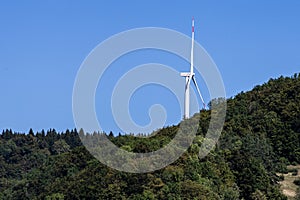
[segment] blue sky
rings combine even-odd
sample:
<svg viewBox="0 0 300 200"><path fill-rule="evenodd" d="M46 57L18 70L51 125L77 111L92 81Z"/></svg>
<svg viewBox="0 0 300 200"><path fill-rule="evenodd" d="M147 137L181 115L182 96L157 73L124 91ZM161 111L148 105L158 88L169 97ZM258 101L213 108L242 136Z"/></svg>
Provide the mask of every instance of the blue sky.
<svg viewBox="0 0 300 200"><path fill-rule="evenodd" d="M195 39L205 48L217 65L222 75L228 97L234 96L237 92L251 90L255 85L264 83L270 78L274 78L281 75L290 76L300 71L300 1L197 1L161 1L157 0L147 1L30 1L11 1L1 2L0 11L0 90L1 94L0 109L0 129L10 128L16 131L27 132L31 127L35 130L54 128L60 131L70 128L74 128L72 113L72 94L74 81L79 67L91 50L104 40L113 35L129 29L148 26L169 28L190 36L191 17L195 16L196 30ZM176 106L176 101L161 99L154 95L147 97L148 92L142 91L135 95L137 100L133 100L132 111L134 119L141 125L147 123L148 117L145 113L149 105L159 101L166 105L166 109L172 111L166 124L177 124L181 117ZM143 54L137 53L133 59L137 59L139 64L154 61L173 64L172 56L160 56L159 52L150 52L148 57L147 53ZM110 116L108 107L102 110L108 117L101 120L105 130L119 131ZM152 92L161 88L149 87ZM99 91L96 95L96 99L102 98ZM185 66L180 66L177 70L183 70ZM110 73L122 73L117 70ZM102 105L96 105L99 110ZM165 92L166 97L171 94ZM207 95L204 100L209 101Z"/></svg>

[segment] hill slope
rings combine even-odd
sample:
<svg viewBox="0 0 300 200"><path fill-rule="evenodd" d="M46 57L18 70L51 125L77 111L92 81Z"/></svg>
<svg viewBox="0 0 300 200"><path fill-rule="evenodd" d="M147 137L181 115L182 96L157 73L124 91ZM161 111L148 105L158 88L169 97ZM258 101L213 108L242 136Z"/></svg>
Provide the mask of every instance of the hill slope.
<svg viewBox="0 0 300 200"><path fill-rule="evenodd" d="M209 124L211 110L203 110L191 120L199 119L200 127L194 142L186 153L180 157L177 161L163 169L151 173L139 174L133 174L116 171L105 166L91 156L81 144L77 129L58 134L54 129L37 133L31 131L27 134L13 133L11 129L3 131L0 138L0 199L243 199L287 199L280 191L279 186L280 177L275 172L285 172L287 164L300 163L300 74L296 74L292 77L273 79L260 86L256 86L252 91L240 93L233 98L227 100L227 113L225 125L219 143L213 152L203 159L198 159L198 151ZM131 136L109 136L110 140L122 148L134 152L148 152L158 149L169 142L176 133L178 126L163 128L158 134L150 138L138 138Z"/></svg>

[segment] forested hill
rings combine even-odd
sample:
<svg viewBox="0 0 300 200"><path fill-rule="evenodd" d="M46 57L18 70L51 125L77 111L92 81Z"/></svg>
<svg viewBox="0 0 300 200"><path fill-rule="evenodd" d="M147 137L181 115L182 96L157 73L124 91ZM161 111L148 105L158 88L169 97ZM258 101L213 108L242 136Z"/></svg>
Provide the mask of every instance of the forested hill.
<svg viewBox="0 0 300 200"><path fill-rule="evenodd" d="M225 126L218 144L214 151L202 159L198 159L199 148L207 130L210 118L211 110L203 110L190 120L200 119L200 126L197 136L188 151L181 156L176 162L162 169L151 173L135 174L120 172L107 167L92 157L81 143L76 129L58 133L53 129L36 133L31 130L27 133L15 133L11 130L4 130L0 137L0 199L214 199L223 199L227 200L240 199L287 199L280 191L278 182L282 177L277 177L276 172L286 172L286 165L300 163L300 74L296 74L292 77L281 77L277 79L272 79L260 86L256 86L252 91L240 93L233 98L227 100L227 112ZM112 133L108 136L115 144L126 150L136 152L148 152L158 149L169 142L176 133L178 125L161 129L158 134L150 138L138 138L128 135L121 135L114 137Z"/></svg>

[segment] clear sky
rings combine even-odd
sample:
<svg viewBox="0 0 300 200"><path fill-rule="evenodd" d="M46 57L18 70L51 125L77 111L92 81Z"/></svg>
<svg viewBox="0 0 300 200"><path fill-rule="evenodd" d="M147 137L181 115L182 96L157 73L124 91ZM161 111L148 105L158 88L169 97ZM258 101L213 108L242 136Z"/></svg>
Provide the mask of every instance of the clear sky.
<svg viewBox="0 0 300 200"><path fill-rule="evenodd" d="M232 1L163 1L159 0L143 1L48 1L1 1L0 8L0 90L1 95L0 106L0 129L10 128L16 131L27 132L31 127L35 130L54 128L60 131L70 128L74 128L72 113L72 94L74 81L79 67L91 50L104 40L113 35L129 29L141 27L162 27L172 29L190 36L191 19L194 15L196 26L196 34L195 38L207 51L218 66L224 81L227 97L233 96L239 92L252 89L255 85L264 83L270 78L275 78L281 75L290 76L300 71L300 1L242 1L238 0ZM147 123L148 117L145 113L150 105L161 100L171 112L167 124L177 124L181 117L176 106L172 108L172 100L161 99L154 95L147 97L148 93L142 90L136 96L136 107L133 100L132 111L137 122L141 124ZM159 52L150 52L148 57L143 54L137 53L133 59L139 60L138 64L150 62L152 57L155 62L172 63L172 57L167 55L160 57ZM110 116L107 106L103 111L108 117L101 120L105 131L113 130L118 131ZM179 71L188 66L173 67ZM111 71L120 75L121 70ZM97 92L96 99L102 98ZM153 87L152 91L162 89ZM209 101L207 95L204 100Z"/></svg>

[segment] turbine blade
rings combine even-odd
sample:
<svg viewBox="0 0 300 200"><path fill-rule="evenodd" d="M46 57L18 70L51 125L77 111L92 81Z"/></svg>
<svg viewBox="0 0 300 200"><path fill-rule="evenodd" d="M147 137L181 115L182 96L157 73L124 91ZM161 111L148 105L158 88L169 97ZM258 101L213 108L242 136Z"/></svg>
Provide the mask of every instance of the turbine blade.
<svg viewBox="0 0 300 200"><path fill-rule="evenodd" d="M189 75L188 79L188 83L187 81L186 87L187 89L190 85L191 77Z"/></svg>
<svg viewBox="0 0 300 200"><path fill-rule="evenodd" d="M191 53L190 57L191 55L190 61L190 65L191 63L190 68L190 73L193 74L194 60L194 17L192 20L192 40L191 49Z"/></svg>
<svg viewBox="0 0 300 200"><path fill-rule="evenodd" d="M202 96L199 88L196 81L195 76L192 77L192 78L195 86L197 90L201 100L203 104L205 110L205 103Z"/></svg>

